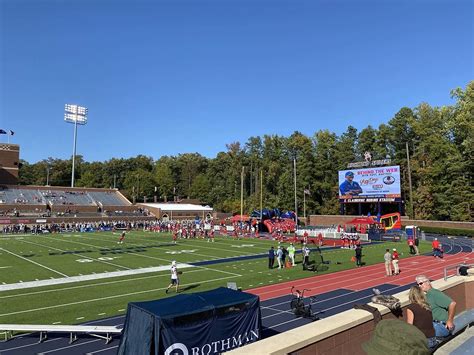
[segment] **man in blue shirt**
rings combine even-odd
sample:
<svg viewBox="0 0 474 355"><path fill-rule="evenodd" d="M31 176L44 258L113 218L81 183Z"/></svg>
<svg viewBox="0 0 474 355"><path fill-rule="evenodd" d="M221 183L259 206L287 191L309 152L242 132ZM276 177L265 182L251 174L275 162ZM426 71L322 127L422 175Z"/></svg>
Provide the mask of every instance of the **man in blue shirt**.
<svg viewBox="0 0 474 355"><path fill-rule="evenodd" d="M272 246L269 251L268 254L269 263L268 266L269 269L273 269L274 265L275 254L274 247Z"/></svg>
<svg viewBox="0 0 474 355"><path fill-rule="evenodd" d="M357 195L361 193L362 193L362 189L359 184L355 181L353 181L354 177L354 173L350 171L347 171L345 175L345 179L346 179L340 186L340 191L342 195Z"/></svg>

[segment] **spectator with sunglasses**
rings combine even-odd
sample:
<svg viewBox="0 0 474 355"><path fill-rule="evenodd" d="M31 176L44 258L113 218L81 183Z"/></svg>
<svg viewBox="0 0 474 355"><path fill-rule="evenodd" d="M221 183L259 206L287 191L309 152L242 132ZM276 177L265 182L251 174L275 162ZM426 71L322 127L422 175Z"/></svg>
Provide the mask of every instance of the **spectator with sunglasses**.
<svg viewBox="0 0 474 355"><path fill-rule="evenodd" d="M418 275L416 278L416 283L424 293L425 292L428 303L431 309L433 320L433 326L435 330L436 337L447 337L452 333L455 327L454 324L454 319L456 307L456 302L439 290L433 288L428 278L424 275Z"/></svg>

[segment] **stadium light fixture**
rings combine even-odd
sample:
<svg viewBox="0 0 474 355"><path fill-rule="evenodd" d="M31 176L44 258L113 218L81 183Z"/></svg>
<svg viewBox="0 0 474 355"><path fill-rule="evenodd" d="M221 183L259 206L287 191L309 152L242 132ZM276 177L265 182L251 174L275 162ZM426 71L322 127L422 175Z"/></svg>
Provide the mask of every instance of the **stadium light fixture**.
<svg viewBox="0 0 474 355"><path fill-rule="evenodd" d="M74 123L74 136L73 149L72 164L72 168L71 187L74 187L75 160L76 153L77 139L77 125L85 125L87 122L88 108L76 105L66 104L65 107L64 120L69 123Z"/></svg>

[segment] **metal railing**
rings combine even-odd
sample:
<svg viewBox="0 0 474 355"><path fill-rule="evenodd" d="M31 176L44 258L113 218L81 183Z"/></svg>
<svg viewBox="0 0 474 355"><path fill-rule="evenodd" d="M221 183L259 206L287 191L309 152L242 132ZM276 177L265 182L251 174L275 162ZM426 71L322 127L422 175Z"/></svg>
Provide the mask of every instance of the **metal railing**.
<svg viewBox="0 0 474 355"><path fill-rule="evenodd" d="M462 263L461 264L450 266L444 268L444 278L445 282L450 276L459 276L459 268L462 266L466 266L469 268L473 268L474 266L474 264L470 264ZM452 275L449 275L449 272L453 270L456 270L456 273Z"/></svg>

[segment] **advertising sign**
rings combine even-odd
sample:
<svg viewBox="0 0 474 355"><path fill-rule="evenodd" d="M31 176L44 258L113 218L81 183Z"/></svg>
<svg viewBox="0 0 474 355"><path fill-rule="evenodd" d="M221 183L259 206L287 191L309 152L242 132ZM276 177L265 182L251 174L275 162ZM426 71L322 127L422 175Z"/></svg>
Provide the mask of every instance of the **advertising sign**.
<svg viewBox="0 0 474 355"><path fill-rule="evenodd" d="M400 179L400 166L388 166L386 167L379 167L360 169L345 170L339 171L339 201L345 203L370 202L398 202L401 200Z"/></svg>

